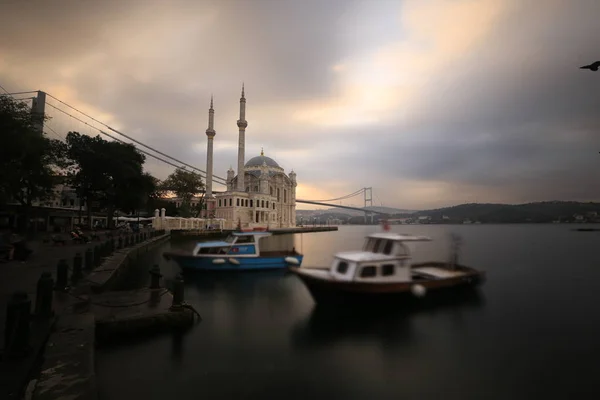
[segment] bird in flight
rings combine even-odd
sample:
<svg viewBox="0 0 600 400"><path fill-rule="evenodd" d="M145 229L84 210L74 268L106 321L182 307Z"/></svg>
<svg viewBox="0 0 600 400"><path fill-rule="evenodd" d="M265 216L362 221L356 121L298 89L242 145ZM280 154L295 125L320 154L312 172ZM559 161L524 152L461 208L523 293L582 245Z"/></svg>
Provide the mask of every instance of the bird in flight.
<svg viewBox="0 0 600 400"><path fill-rule="evenodd" d="M580 69L588 69L592 71L598 71L598 70L600 67L600 61L595 61L594 63L584 66L580 67Z"/></svg>

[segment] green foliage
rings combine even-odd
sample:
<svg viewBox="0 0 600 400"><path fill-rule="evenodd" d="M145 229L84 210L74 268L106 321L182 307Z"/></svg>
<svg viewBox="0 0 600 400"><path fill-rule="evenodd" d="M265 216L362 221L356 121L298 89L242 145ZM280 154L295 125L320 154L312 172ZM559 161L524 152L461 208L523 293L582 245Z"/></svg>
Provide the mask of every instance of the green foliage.
<svg viewBox="0 0 600 400"><path fill-rule="evenodd" d="M161 185L162 191L173 193L182 200L182 204L178 210L178 214L183 217L198 217L204 206L204 198L203 194L204 184L200 175L178 168L163 181ZM198 203L194 206L192 206L192 199L197 196L199 196Z"/></svg>
<svg viewBox="0 0 600 400"><path fill-rule="evenodd" d="M38 133L35 127L35 120L26 104L15 100L8 96L0 96L0 132L2 144L0 148L0 200L3 204L11 200L16 200L23 206L29 208L35 200L45 200L50 194L64 164L65 147L63 143L57 140L52 140Z"/></svg>
<svg viewBox="0 0 600 400"><path fill-rule="evenodd" d="M132 212L145 205L149 196L153 195L156 191L157 180L142 170L145 158L133 145L115 141L111 142L104 140L100 136L92 137L82 135L76 132L70 132L67 136L67 154L71 161L67 176L70 184L75 187L79 195L86 200L88 205L96 202L106 209L110 225L113 213L117 209L126 212Z"/></svg>
<svg viewBox="0 0 600 400"><path fill-rule="evenodd" d="M204 188L204 184L200 175L180 168L178 168L163 181L161 186L164 191L173 192L176 196L181 198L184 203L190 203L192 198L202 192Z"/></svg>

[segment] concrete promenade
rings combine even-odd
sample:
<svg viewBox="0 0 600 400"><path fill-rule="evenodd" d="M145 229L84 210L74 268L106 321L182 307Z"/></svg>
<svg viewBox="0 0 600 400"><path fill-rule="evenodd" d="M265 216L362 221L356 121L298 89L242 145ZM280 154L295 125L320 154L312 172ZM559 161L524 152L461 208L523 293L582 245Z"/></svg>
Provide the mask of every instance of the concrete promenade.
<svg viewBox="0 0 600 400"><path fill-rule="evenodd" d="M65 259L68 265L69 283L73 269L73 259L78 252L83 260L83 282L95 266L85 266L85 253L88 248L94 248L108 240L107 231L95 232L97 239L85 244L77 244L68 239L66 245L55 245L51 242L46 244L42 239L28 241L27 246L33 251L25 263L17 260L0 264L0 355L0 399L19 399L34 373L40 369L42 361L46 364L61 360L75 349L88 349L84 357L90 357L86 354L92 351L92 358L83 364L92 366L89 373L93 375L93 360L94 335L94 316L90 313L80 315L72 309L82 300L70 294L58 291L53 292L53 304L54 318L41 318L34 315L38 280L43 272L50 273L56 283L57 276L57 265L61 259ZM5 346L7 307L14 292L25 292L31 302L32 315L29 326L30 337L27 352L14 357L8 357L5 353ZM133 251L136 255L139 247L146 247L145 243L135 244L130 242L128 248L117 252L121 254ZM131 233L113 231L115 244L119 235L131 237ZM94 383L92 379L87 382L85 392L93 391L89 384ZM44 361L39 357L45 346ZM39 395L39 387L34 398L47 398ZM149 235L148 242L158 240ZM46 344L51 331L53 338ZM75 369L83 374L82 367Z"/></svg>

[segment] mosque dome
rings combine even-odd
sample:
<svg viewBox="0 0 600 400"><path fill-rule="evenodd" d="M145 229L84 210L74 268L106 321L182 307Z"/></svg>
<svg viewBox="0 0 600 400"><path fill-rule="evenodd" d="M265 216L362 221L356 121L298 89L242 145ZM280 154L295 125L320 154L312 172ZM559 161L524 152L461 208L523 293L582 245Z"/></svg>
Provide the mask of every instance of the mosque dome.
<svg viewBox="0 0 600 400"><path fill-rule="evenodd" d="M281 168L277 162L271 158L266 156L261 151L261 155L251 158L245 165L245 167L259 167L263 165L264 162L267 166L277 168Z"/></svg>

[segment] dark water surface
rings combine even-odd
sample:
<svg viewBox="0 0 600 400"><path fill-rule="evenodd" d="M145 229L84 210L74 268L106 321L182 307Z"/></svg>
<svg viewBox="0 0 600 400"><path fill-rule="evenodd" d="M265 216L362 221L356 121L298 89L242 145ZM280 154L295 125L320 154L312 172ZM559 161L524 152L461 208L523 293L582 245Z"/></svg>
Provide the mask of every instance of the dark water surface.
<svg viewBox="0 0 600 400"><path fill-rule="evenodd" d="M449 226L393 226L394 231L430 235L435 242L418 245L415 260L446 259L448 231L460 233L464 240L462 263L487 271L487 282L478 293L433 307L405 308L401 307L385 313L380 310L368 315L350 310L342 315L317 310L308 292L295 276L283 273L205 274L186 275L186 300L197 308L204 320L183 336L167 334L97 352L96 366L101 399L407 399L505 399L570 398L576 395L599 396L600 356L600 232L573 232L574 225L491 225ZM365 234L380 229L372 226L342 226L338 232L306 234L297 237L297 248L305 252L304 266L329 265L332 252L360 249ZM175 245L167 244L149 256L148 264L159 263L168 286L178 271L177 266L162 259L161 253ZM147 274L142 270L135 284L146 284Z"/></svg>

